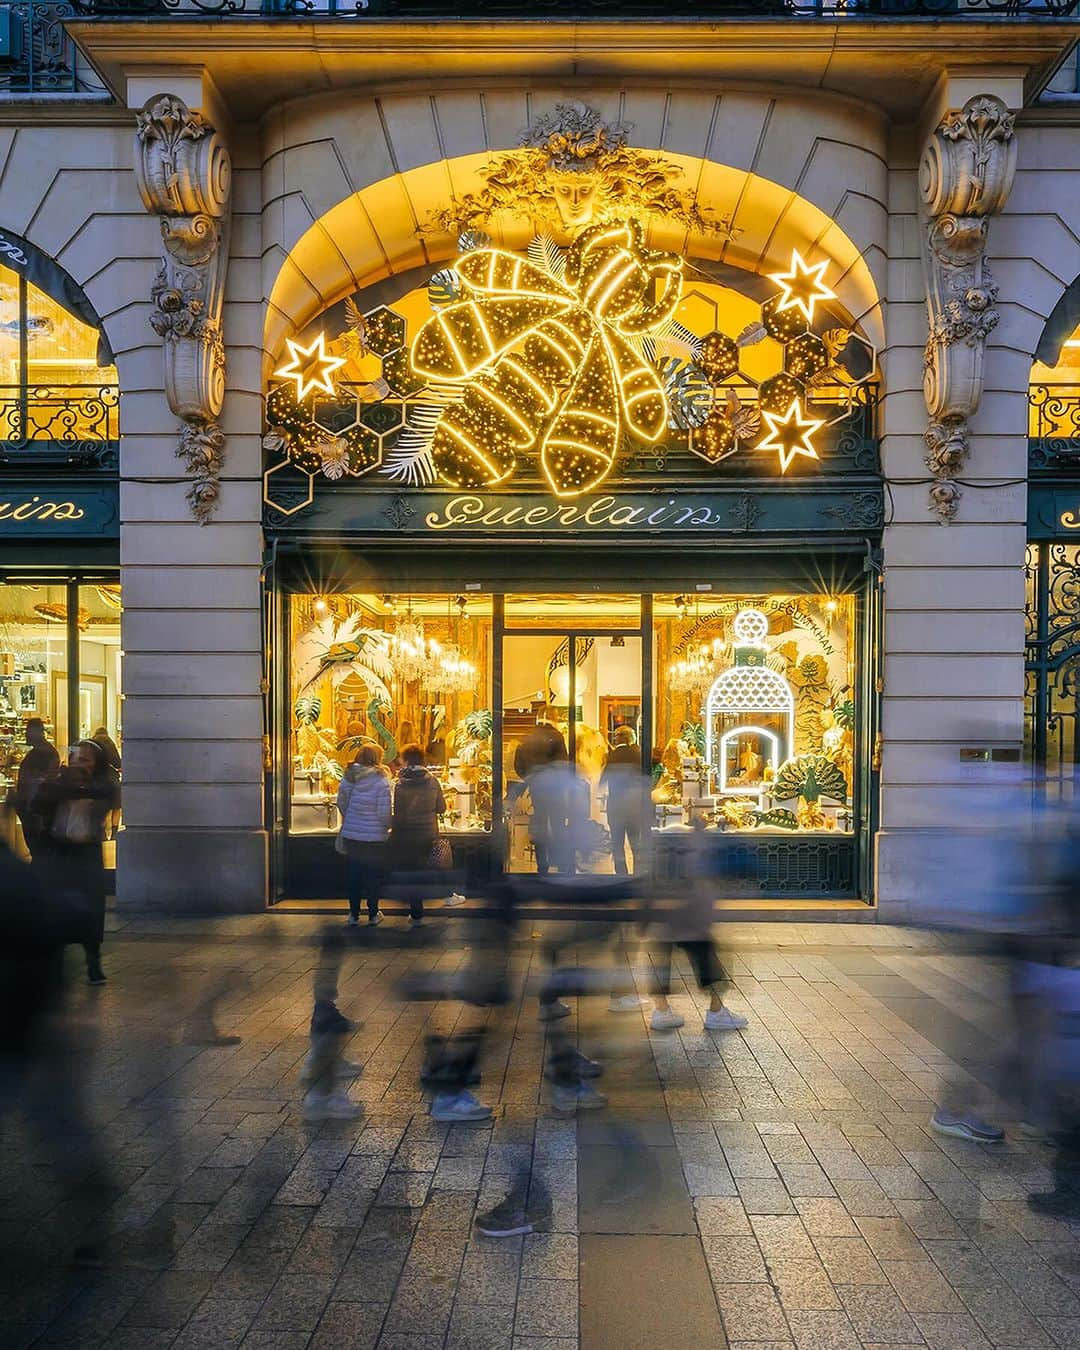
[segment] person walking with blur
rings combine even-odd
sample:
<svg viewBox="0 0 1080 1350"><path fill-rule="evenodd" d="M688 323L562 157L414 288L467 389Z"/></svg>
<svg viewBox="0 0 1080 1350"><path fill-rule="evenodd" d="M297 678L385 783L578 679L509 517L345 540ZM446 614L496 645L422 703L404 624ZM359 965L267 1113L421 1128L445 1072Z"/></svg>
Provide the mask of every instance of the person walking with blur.
<svg viewBox="0 0 1080 1350"><path fill-rule="evenodd" d="M529 819L529 832L533 845L538 876L547 876L552 870L565 873L572 869L574 851L569 847L568 798L573 775L565 740L557 728L546 726L526 739L531 744L524 778L532 803L532 812Z"/></svg>
<svg viewBox="0 0 1080 1350"><path fill-rule="evenodd" d="M391 865L395 872L405 873L431 870L440 864L435 853L440 844L438 816L446 810L444 795L440 784L424 765L424 751L417 742L402 747L400 754L402 765L394 791L390 841ZM423 902L420 887L413 887L409 895L411 927L419 927L423 918Z"/></svg>
<svg viewBox="0 0 1080 1350"><path fill-rule="evenodd" d="M642 836L644 787L640 751L632 728L623 725L614 731L614 742L601 775L599 787L602 795L606 792L606 810L615 874L629 875L626 853L627 841L631 849L633 870L638 871Z"/></svg>
<svg viewBox="0 0 1080 1350"><path fill-rule="evenodd" d="M348 924L355 927L359 922L361 905L366 903L369 924L374 925L382 921L379 905L386 870L388 837L392 808L389 778L381 764L382 750L375 745L363 745L339 785L337 803L341 826L336 848L346 858L346 886L349 908Z"/></svg>
<svg viewBox="0 0 1080 1350"><path fill-rule="evenodd" d="M83 739L69 750L68 764L38 788L30 808L42 818L43 826L34 860L48 889L78 896L92 916L92 925L84 944L88 980L91 985L102 985L107 981L101 965L107 886L102 848L107 818L119 806L120 784L97 742Z"/></svg>
<svg viewBox="0 0 1080 1350"><path fill-rule="evenodd" d="M60 767L60 754L46 737L42 718L34 717L27 720L25 733L28 750L19 764L12 802L20 823L26 848L32 857L40 842L44 826L41 816L31 807L40 786L56 774Z"/></svg>

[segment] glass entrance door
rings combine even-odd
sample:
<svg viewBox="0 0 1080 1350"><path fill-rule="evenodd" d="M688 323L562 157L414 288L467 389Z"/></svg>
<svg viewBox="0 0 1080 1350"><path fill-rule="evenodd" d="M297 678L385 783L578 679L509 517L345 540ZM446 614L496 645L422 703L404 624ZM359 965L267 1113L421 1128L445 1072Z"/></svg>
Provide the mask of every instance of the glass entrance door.
<svg viewBox="0 0 1080 1350"><path fill-rule="evenodd" d="M644 649L639 596L507 596L501 646L502 660L501 703L497 711L508 870L515 873L577 872L612 873L614 866L607 816L606 764L615 746L635 747L640 758L645 716L643 695ZM570 619L568 626L554 626L559 619Z"/></svg>

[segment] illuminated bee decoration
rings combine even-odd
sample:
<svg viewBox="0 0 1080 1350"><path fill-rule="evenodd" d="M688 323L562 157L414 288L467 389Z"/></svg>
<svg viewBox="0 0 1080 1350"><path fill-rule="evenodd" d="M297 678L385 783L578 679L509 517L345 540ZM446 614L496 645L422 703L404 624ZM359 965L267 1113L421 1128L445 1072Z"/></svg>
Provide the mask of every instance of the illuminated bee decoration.
<svg viewBox="0 0 1080 1350"><path fill-rule="evenodd" d="M464 394L441 413L432 444L432 458L442 481L455 488L474 489L502 483L513 473L519 455L538 450L540 466L555 496L574 497L595 488L612 469L624 432L644 443L655 443L667 426L669 405L658 376L641 351L641 338L669 320L680 300L682 260L672 254L645 250L639 225L635 221L595 225L582 233L567 252L565 274L558 279L517 255L494 248L476 249L455 264L464 296L427 320L417 334L410 354L415 371L433 381L468 381Z"/></svg>

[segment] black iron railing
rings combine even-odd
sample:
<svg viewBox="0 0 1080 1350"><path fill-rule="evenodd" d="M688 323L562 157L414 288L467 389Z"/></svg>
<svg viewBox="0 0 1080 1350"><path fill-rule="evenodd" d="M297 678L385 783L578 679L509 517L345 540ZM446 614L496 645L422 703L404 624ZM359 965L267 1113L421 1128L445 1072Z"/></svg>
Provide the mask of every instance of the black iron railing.
<svg viewBox="0 0 1080 1350"><path fill-rule="evenodd" d="M1032 468L1046 468L1080 464L1080 381L1073 383L1054 382L1032 384L1029 388L1029 460Z"/></svg>
<svg viewBox="0 0 1080 1350"><path fill-rule="evenodd" d="M665 3L645 3L641 0L462 0L456 5L442 0L72 0L79 13L91 16L138 15L148 17L168 15L257 16L263 18L398 18L481 19L490 18L545 19L555 17L601 18L702 18L714 21L722 18L879 19L930 18L934 19L1055 18L1076 16L1080 0L669 0Z"/></svg>
<svg viewBox="0 0 1080 1350"><path fill-rule="evenodd" d="M59 3L42 0L19 0L19 3L0 4L0 95L11 95L102 92L105 88L93 70L81 55L64 28L65 20L76 16L76 8L69 0Z"/></svg>
<svg viewBox="0 0 1080 1350"><path fill-rule="evenodd" d="M115 385L64 385L25 384L0 386L0 463L30 467L49 461L88 467L115 468L119 436L118 420L119 392Z"/></svg>

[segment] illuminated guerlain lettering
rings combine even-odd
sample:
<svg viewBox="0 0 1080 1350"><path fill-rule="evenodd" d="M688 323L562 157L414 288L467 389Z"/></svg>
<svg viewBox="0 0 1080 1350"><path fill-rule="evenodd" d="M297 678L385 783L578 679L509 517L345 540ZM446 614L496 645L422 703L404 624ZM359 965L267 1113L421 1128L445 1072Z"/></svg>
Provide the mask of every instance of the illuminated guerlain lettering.
<svg viewBox="0 0 1080 1350"><path fill-rule="evenodd" d="M65 521L82 519L85 515L84 510L71 501L56 501L43 500L37 495L19 502L0 502L0 521L12 521L21 522L33 520L41 521L46 520Z"/></svg>
<svg viewBox="0 0 1080 1350"><path fill-rule="evenodd" d="M686 527L721 526L724 520L722 513L707 505L692 502L681 504L672 498L657 506L640 505L608 495L598 497L587 505L547 504L525 507L519 505L504 505L477 495L468 494L450 498L443 506L428 513L424 518L427 529L439 531L464 527L506 528L511 527L535 528L548 526L565 527L575 526L596 529L627 529L651 527Z"/></svg>

